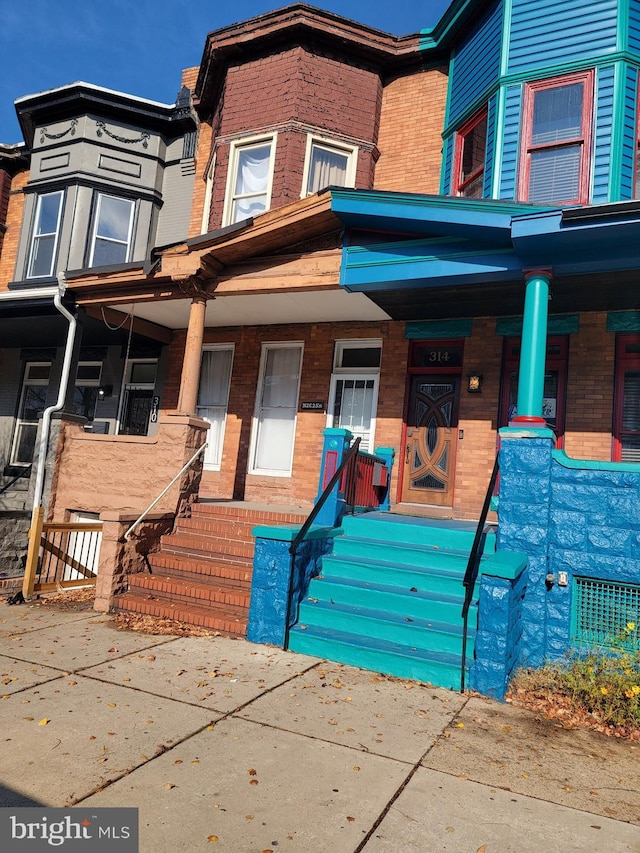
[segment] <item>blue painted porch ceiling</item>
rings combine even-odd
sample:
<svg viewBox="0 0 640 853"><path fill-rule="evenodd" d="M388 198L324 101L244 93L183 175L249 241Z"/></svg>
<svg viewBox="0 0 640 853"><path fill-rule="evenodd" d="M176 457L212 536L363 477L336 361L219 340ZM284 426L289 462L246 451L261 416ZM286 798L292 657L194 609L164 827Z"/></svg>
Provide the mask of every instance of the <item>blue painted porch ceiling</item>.
<svg viewBox="0 0 640 853"><path fill-rule="evenodd" d="M584 273L611 272L638 269L640 265L640 205L636 202L575 209L546 208L514 203L351 190L332 190L332 209L347 228L348 236L344 250L341 278L342 285L349 291L374 292L523 281L524 270L534 267L553 268L554 277Z"/></svg>

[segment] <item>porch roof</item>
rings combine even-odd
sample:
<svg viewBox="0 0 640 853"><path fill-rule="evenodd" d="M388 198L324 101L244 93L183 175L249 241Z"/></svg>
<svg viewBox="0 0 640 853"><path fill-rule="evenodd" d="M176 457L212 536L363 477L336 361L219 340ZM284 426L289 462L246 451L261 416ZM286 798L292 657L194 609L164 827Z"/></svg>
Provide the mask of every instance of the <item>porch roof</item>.
<svg viewBox="0 0 640 853"><path fill-rule="evenodd" d="M554 283L554 311L595 310L620 310L637 307L637 272L640 268L640 246L634 236L640 224L640 204L636 201L576 208L537 206L512 202L354 190L331 189L332 209L348 230L342 257L341 285L351 292L363 292L394 319L512 314L522 312L523 282L526 270L544 268L551 272Z"/></svg>

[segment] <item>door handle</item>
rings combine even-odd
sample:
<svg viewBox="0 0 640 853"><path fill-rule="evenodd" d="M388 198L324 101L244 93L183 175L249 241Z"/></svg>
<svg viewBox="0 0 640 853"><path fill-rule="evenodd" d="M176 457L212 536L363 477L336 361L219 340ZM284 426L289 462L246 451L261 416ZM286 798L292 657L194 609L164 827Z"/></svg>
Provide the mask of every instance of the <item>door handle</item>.
<svg viewBox="0 0 640 853"><path fill-rule="evenodd" d="M410 445L408 442L406 446L405 457L405 464L409 464L410 454Z"/></svg>

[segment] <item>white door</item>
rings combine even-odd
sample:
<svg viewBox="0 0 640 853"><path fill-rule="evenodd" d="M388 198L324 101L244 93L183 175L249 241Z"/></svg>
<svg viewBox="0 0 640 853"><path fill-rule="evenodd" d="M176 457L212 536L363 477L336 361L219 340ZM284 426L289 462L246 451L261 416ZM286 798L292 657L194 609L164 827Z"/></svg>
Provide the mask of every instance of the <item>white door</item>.
<svg viewBox="0 0 640 853"><path fill-rule="evenodd" d="M232 345L203 348L198 396L197 413L211 424L207 437L207 447L204 454L204 468L210 470L220 470L221 463L234 350Z"/></svg>

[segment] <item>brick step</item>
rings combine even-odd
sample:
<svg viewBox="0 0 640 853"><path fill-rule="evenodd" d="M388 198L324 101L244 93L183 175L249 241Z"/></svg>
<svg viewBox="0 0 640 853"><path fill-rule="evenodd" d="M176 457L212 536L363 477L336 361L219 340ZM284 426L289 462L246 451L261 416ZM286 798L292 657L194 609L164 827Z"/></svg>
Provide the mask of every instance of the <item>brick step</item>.
<svg viewBox="0 0 640 853"><path fill-rule="evenodd" d="M226 518L249 522L255 525L272 524L303 524L311 510L302 509L298 512L294 511L282 511L239 507L220 503L204 503L196 502L191 506L191 517L213 517Z"/></svg>
<svg viewBox="0 0 640 853"><path fill-rule="evenodd" d="M229 608L236 609L240 612L248 610L250 595L249 589L235 586L232 582L222 583L217 583L216 579L209 580L178 577L171 575L164 575L140 573L129 576L129 592L137 594L183 602L202 605L219 604Z"/></svg>
<svg viewBox="0 0 640 853"><path fill-rule="evenodd" d="M215 582L234 584L243 587L251 588L252 562L248 560L244 562L230 562L223 559L200 559L163 552L157 552L149 555L149 561L154 574L169 574L176 577L190 578L215 578Z"/></svg>
<svg viewBox="0 0 640 853"><path fill-rule="evenodd" d="M220 538L197 536L191 534L173 533L161 537L161 550L168 553L181 554L194 556L239 563L252 562L254 549L253 544L226 542Z"/></svg>
<svg viewBox="0 0 640 853"><path fill-rule="evenodd" d="M254 522L199 516L200 517L183 518L177 519L175 533L183 533L189 535L206 536L210 538L233 542L240 542L246 544L253 544L253 538L252 531L255 526Z"/></svg>
<svg viewBox="0 0 640 853"><path fill-rule="evenodd" d="M114 607L117 612L127 612L167 619L208 629L230 637L246 637L247 618L226 608L210 607L181 603L174 603L164 600L150 598L129 593L116 596L114 603Z"/></svg>

